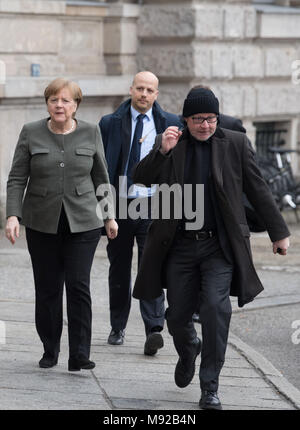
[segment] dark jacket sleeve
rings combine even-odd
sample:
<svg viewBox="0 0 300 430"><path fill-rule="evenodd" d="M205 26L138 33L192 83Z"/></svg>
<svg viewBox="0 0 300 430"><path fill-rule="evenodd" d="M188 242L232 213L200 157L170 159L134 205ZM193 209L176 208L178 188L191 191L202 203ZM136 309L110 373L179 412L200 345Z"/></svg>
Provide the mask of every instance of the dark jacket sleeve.
<svg viewBox="0 0 300 430"><path fill-rule="evenodd" d="M167 127L172 126L176 126L180 128L183 127L184 123L184 121L182 117L174 114L169 113L165 113L167 121Z"/></svg>
<svg viewBox="0 0 300 430"><path fill-rule="evenodd" d="M257 213L262 218L272 242L274 242L290 236L290 233L286 224L278 208L271 192L268 186L263 178L255 160L254 152L248 143L245 136L242 156L243 158L243 184L244 192Z"/></svg>
<svg viewBox="0 0 300 430"><path fill-rule="evenodd" d="M114 201L113 191L111 187L107 170L107 163L105 158L104 151L100 131L98 127L96 127L95 139L96 153L95 152L93 167L91 172L91 176L95 187L97 199L101 202L100 206L102 210L102 218L103 220L115 218Z"/></svg>
<svg viewBox="0 0 300 430"><path fill-rule="evenodd" d="M246 130L243 125L241 120L238 118L233 117L228 115L220 114L219 117L219 126L223 128L241 132L246 133Z"/></svg>
<svg viewBox="0 0 300 430"><path fill-rule="evenodd" d="M133 178L134 183L143 185L149 187L153 184L160 184L160 176L161 170L169 155L164 155L159 151L161 144L162 134L156 136L155 143L152 149L147 156L140 161L135 168Z"/></svg>
<svg viewBox="0 0 300 430"><path fill-rule="evenodd" d="M102 117L99 123L99 127L101 132L102 140L105 153L106 153L107 146L108 142L108 134L109 126L111 115L104 115L106 116Z"/></svg>
<svg viewBox="0 0 300 430"><path fill-rule="evenodd" d="M30 170L30 160L28 132L27 131L26 126L24 126L20 134L18 142L15 151L12 164L7 183L7 192L6 215L7 217L12 216L16 216L21 220L22 214L22 202L25 189L28 181Z"/></svg>

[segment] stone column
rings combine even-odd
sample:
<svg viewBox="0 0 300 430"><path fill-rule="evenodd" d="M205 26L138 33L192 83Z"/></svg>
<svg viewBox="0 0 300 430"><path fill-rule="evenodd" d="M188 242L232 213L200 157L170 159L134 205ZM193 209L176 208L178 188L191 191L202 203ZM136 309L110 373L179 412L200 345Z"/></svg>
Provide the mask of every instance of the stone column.
<svg viewBox="0 0 300 430"><path fill-rule="evenodd" d="M109 1L110 4L107 15L104 21L104 57L106 65L106 73L109 75L120 75L129 74L134 75L136 72L136 61L137 41L136 24L140 10L140 6L127 1L125 2L121 1L117 2Z"/></svg>

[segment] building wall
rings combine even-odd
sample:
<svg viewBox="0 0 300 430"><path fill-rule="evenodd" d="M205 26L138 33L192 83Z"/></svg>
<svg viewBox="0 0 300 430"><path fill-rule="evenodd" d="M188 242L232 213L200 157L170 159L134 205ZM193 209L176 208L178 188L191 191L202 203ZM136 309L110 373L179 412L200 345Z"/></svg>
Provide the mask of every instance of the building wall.
<svg viewBox="0 0 300 430"><path fill-rule="evenodd" d="M44 89L50 81L58 76L65 76L78 82L84 95L77 117L92 122L98 122L101 116L114 110L127 95L133 76L136 72L136 51L137 47L136 24L139 13L139 5L133 4L54 0L0 0L0 27L1 31L0 46L0 82L0 123L1 127L0 144L0 223L4 221L6 192L6 183L16 143L23 124L46 116L47 112L43 98ZM31 76L31 64L40 65L40 76Z"/></svg>
<svg viewBox="0 0 300 430"><path fill-rule="evenodd" d="M47 114L42 96L45 86L57 76L65 76L77 81L83 90L84 99L77 116L96 123L102 115L111 112L127 96L132 77L138 70L148 69L156 73L160 80L159 103L171 112L180 113L185 95L192 85L200 83L210 85L219 97L221 110L225 113L242 118L253 143L255 143L255 124L262 122L275 122L288 128L287 147L296 148L299 137L299 106L300 86L291 80L293 61L300 59L300 11L298 2L285 2L275 1L268 5L248 0L224 0L220 1L184 0L80 1L72 0L0 0L0 122L1 126L0 147L0 220L4 215L6 182L16 142L23 123L41 118ZM40 77L31 76L31 64L40 64ZM292 166L299 171L295 156ZM7 75L3 81L3 66Z"/></svg>

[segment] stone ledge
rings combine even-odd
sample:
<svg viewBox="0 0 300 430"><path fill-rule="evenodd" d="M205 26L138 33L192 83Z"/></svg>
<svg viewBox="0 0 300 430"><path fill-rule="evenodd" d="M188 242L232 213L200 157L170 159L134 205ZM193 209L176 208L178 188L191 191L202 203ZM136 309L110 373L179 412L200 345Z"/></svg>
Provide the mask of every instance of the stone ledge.
<svg viewBox="0 0 300 430"><path fill-rule="evenodd" d="M269 13L282 15L283 14L300 14L300 9L298 8L288 6L286 7L278 5L255 4L254 4L253 3L253 7L259 12L261 12L267 14Z"/></svg>
<svg viewBox="0 0 300 430"><path fill-rule="evenodd" d="M58 15L65 14L65 3L61 1L57 0L46 0L37 2L36 0L0 0L0 13L9 13L32 14L45 14Z"/></svg>
<svg viewBox="0 0 300 430"><path fill-rule="evenodd" d="M140 6L135 4L104 3L92 2L78 2L72 1L50 0L37 1L35 0L0 0L0 13L41 15L45 14L50 15L86 16L98 18L100 16L120 18L137 18L140 13Z"/></svg>
<svg viewBox="0 0 300 430"><path fill-rule="evenodd" d="M138 18L140 13L140 6L135 4L126 4L112 3L107 3L106 7L107 9L107 17L130 18Z"/></svg>
<svg viewBox="0 0 300 430"><path fill-rule="evenodd" d="M75 4L67 4L66 11L66 15L69 16L92 17L96 19L99 17L102 17L107 15L107 5L101 5L103 4L95 5L83 4L79 4L73 3Z"/></svg>
<svg viewBox="0 0 300 430"><path fill-rule="evenodd" d="M126 95L132 82L132 75L125 75L121 76L110 76L78 77L70 76L69 78L77 82L81 88L84 96L111 96ZM7 78L6 84L0 86L0 97L9 99L10 98L43 97L43 93L45 88L54 77L32 78L34 77L22 78L18 77L14 78Z"/></svg>

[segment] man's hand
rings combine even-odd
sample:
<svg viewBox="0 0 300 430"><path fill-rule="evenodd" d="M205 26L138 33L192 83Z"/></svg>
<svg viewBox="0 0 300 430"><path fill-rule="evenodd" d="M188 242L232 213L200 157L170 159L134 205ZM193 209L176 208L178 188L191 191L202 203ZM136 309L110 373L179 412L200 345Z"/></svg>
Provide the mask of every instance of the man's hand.
<svg viewBox="0 0 300 430"><path fill-rule="evenodd" d="M12 216L8 217L5 230L5 234L8 240L13 244L15 243L17 237L18 238L19 237L19 233L20 229L18 218L15 216Z"/></svg>
<svg viewBox="0 0 300 430"><path fill-rule="evenodd" d="M160 150L162 154L166 154L167 153L177 145L179 139L182 134L182 130L181 132L178 127L174 126L169 126L162 135L162 141Z"/></svg>
<svg viewBox="0 0 300 430"><path fill-rule="evenodd" d="M117 237L118 231L118 225L115 219L110 219L106 221L105 222L105 227L107 235L107 236L109 239L113 239Z"/></svg>
<svg viewBox="0 0 300 430"><path fill-rule="evenodd" d="M289 239L288 237L281 240L274 242L273 243L273 252L274 254L278 253L281 255L287 255L287 250L289 247Z"/></svg>

